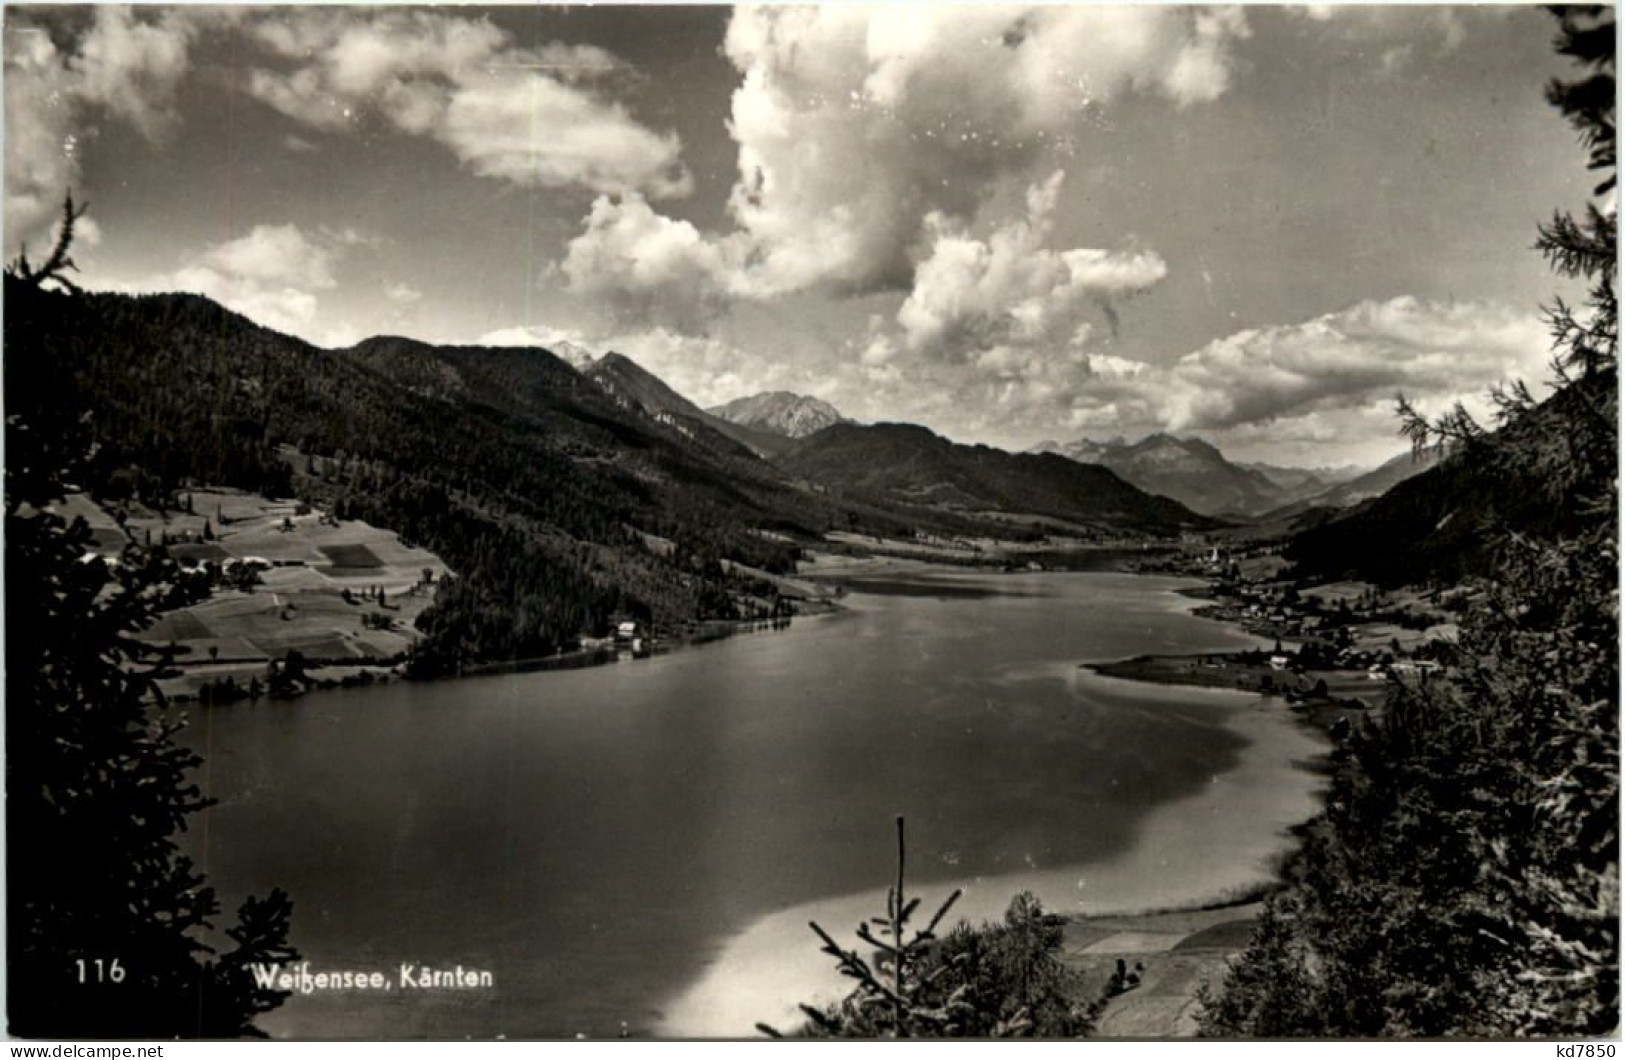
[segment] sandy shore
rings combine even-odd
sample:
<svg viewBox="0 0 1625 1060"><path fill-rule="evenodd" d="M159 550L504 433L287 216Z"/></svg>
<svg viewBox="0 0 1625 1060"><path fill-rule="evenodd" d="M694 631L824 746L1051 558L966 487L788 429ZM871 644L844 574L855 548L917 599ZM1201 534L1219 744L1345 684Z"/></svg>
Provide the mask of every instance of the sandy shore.
<svg viewBox="0 0 1625 1060"><path fill-rule="evenodd" d="M1230 713L1226 724L1249 741L1234 769L1213 776L1204 791L1154 810L1142 823L1137 841L1129 850L1107 862L958 881L965 891L955 915L974 922L998 917L1016 892L1032 889L1050 910L1076 917L1122 916L1217 906L1252 896L1273 882L1275 865L1292 844L1288 830L1317 810L1323 780L1307 767L1327 749L1323 740L1275 704L1235 691L1168 688L1123 681L1082 672L1079 681L1109 682L1114 693L1189 704L1207 702ZM884 910L885 887L879 872L875 890L814 901L763 917L723 943L703 976L667 1004L656 1033L664 1037L752 1037L758 1020L789 1030L800 1024L796 1003L834 1000L848 989L806 925L815 919L840 940L850 941L859 922ZM1138 1022L1118 1020L1120 1034L1136 1036L1168 1033L1160 1016ZM1095 957L1109 960L1112 950L1095 939L1070 947L1082 966ZM923 906L934 908L953 884L923 888ZM1178 921L1157 939L1172 948L1182 943ZM1156 985L1149 981L1121 1004L1152 997ZM1078 920L1070 931L1074 940L1090 937L1086 921ZM1184 1008L1172 998L1156 1012L1176 1016Z"/></svg>

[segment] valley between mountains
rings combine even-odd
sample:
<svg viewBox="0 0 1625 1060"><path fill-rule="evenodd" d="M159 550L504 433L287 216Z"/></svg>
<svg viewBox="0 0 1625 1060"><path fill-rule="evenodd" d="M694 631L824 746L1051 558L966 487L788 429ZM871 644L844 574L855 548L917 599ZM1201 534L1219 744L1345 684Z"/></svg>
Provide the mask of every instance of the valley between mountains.
<svg viewBox="0 0 1625 1060"><path fill-rule="evenodd" d="M1201 439L1154 435L1139 442L1047 444L1028 454L954 442L918 425L853 423L818 399L772 392L703 410L630 359L614 352L437 346L392 336L328 351L271 330L197 295L65 294L7 282L8 393L34 407L89 408L96 486L73 502L99 527L96 548L113 559L128 545L163 544L192 572L208 607L251 617L192 626L167 620L151 637L191 644L189 690L198 691L222 650L257 663L297 653L296 667L325 664L351 679L380 664L423 676L605 650L628 628L649 643L695 637L719 623L775 620L828 605L826 592L796 577L798 560L813 552L888 555L986 567L1121 568L1155 556L1227 541L1272 549L1311 527L1323 537L1373 504L1386 488L1431 466L1404 453L1377 470L1239 467ZM313 532L357 537L348 565L332 562ZM253 595L257 583L297 595L224 606L219 593ZM305 628L304 615L337 607L340 620ZM280 545L244 532L262 526ZM358 586L380 605L362 606Z"/></svg>

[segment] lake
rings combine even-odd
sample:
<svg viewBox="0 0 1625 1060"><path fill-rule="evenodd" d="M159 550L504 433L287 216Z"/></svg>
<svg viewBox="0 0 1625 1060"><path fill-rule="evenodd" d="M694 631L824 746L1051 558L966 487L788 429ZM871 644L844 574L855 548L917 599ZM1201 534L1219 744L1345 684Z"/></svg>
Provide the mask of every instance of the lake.
<svg viewBox="0 0 1625 1060"><path fill-rule="evenodd" d="M955 885L967 886L966 915L991 918L1023 887L1059 912L1126 911L1217 900L1267 880L1287 828L1313 812L1317 781L1300 766L1325 748L1278 703L1247 694L1133 684L1097 677L1077 664L1146 653L1250 647L1253 638L1188 613L1196 602L1173 592L1190 582L1125 574L941 574L847 595L843 611L662 656L587 669L396 684L194 711L190 738L207 759L198 779L219 804L197 818L186 844L230 911L244 895L282 886L294 896L293 941L314 969L396 972L401 964L490 970L492 990L297 995L260 1022L274 1037L534 1037L747 1034L759 1018L791 1026L794 1002L840 989L805 922L812 916L844 937L862 917L881 913L894 865L894 815L907 815L910 890L932 906Z"/></svg>

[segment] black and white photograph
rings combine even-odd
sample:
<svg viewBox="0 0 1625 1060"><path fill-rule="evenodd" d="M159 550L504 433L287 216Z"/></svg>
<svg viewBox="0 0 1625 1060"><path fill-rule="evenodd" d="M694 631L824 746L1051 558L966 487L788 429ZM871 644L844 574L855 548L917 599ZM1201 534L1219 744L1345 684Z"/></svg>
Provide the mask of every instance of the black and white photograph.
<svg viewBox="0 0 1625 1060"><path fill-rule="evenodd" d="M1558 1042L1559 1056L1611 1057L1619 1035L1619 586L1615 9L1611 6L1368 4L263 5L4 4L5 1012L13 1042L364 1042L995 1039Z"/></svg>

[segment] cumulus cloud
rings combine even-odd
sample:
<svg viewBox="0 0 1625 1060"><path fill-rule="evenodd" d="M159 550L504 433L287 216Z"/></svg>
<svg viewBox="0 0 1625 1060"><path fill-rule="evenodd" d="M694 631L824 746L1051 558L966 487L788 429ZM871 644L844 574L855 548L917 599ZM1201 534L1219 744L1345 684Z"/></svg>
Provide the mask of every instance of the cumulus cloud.
<svg viewBox="0 0 1625 1060"><path fill-rule="evenodd" d="M256 225L247 235L216 246L201 256L198 266L226 276L258 284L279 285L299 284L318 289L335 287L332 267L335 251L331 245L323 245L311 239L295 225Z"/></svg>
<svg viewBox="0 0 1625 1060"><path fill-rule="evenodd" d="M1444 55L1457 51L1468 37L1468 25L1464 12L1472 9L1458 6L1349 4L1321 5L1286 9L1327 27L1324 31L1358 46L1362 54L1368 51L1378 56L1377 66L1379 73L1389 76L1399 73L1423 51ZM1473 12L1474 17L1502 18L1505 12L1487 6Z"/></svg>
<svg viewBox="0 0 1625 1060"><path fill-rule="evenodd" d="M546 349L582 370L610 351L628 357L694 403L704 408L768 390L789 390L822 398L837 393L853 376L838 364L805 359L765 359L722 336L696 336L661 326L623 330L612 326L564 327L539 323L499 328L476 338L476 345L500 347L534 346Z"/></svg>
<svg viewBox="0 0 1625 1060"><path fill-rule="evenodd" d="M1392 399L1401 390L1427 414L1440 412L1459 399L1482 412L1486 389L1508 379L1542 380L1550 342L1537 314L1492 302L1443 303L1402 297L1365 302L1303 322L1238 331L1164 365L1116 354L1087 323L1063 344L992 341L950 360L913 349L893 319L879 314L841 347L796 358L766 358L717 336L693 336L668 328L587 333L555 328L508 329L482 337L482 343L625 353L701 406L775 388L815 394L858 420L902 419L925 423L958 439L1138 435L1164 430L1203 435L1230 453L1314 462L1382 459L1401 448Z"/></svg>
<svg viewBox="0 0 1625 1060"><path fill-rule="evenodd" d="M94 118L104 116L128 122L151 139L162 136L172 124L174 92L189 68L189 51L204 22L196 13L166 10L153 16L129 7L96 7L90 26L69 49L57 46L47 25L16 9L10 12L5 40L5 223L8 257L23 242L36 243L45 239L60 209L63 195L79 184L81 155Z"/></svg>
<svg viewBox="0 0 1625 1060"><path fill-rule="evenodd" d="M580 330L544 325L524 325L501 328L485 333L475 340L475 345L500 348L523 347L540 347L552 352L579 370L586 370L600 355L596 349L583 344L586 340Z"/></svg>
<svg viewBox="0 0 1625 1060"><path fill-rule="evenodd" d="M934 359L913 349L891 321L878 317L827 360L804 366L825 382L820 394L855 419L914 419L961 439L1009 440L1013 437L1139 436L1155 431L1195 432L1244 457L1265 455L1314 463L1382 459L1400 449L1393 399L1402 390L1427 415L1441 412L1457 400L1482 413L1488 387L1516 377L1535 383L1544 378L1549 339L1537 314L1497 303L1444 303L1403 297L1365 302L1300 323L1245 330L1222 338L1165 365L1120 356L1087 324L1067 342L1054 345L993 342L955 359ZM701 361L690 372L696 386L705 371L721 371L753 384L760 383L750 362ZM663 363L675 371L687 348L670 338ZM798 380L772 384L795 391Z"/></svg>
<svg viewBox="0 0 1625 1060"><path fill-rule="evenodd" d="M256 226L243 236L212 246L193 256L177 270L130 282L107 284L110 289L138 292L184 291L207 296L261 324L314 341L342 346L333 333L320 331L319 293L337 286L335 267L349 248L365 241L352 232L319 232L311 235L293 224Z"/></svg>
<svg viewBox="0 0 1625 1060"><path fill-rule="evenodd" d="M700 331L725 307L729 296L740 289L734 241L708 240L693 224L656 213L642 197L634 194L616 198L601 196L593 203L581 234L570 242L561 270L571 291L605 303L621 320L692 333Z"/></svg>
<svg viewBox="0 0 1625 1060"><path fill-rule="evenodd" d="M1164 91L1182 105L1216 100L1228 89L1231 75L1229 52L1231 41L1250 35L1242 10L1235 7L1198 8L1193 16L1191 39L1179 50L1164 77Z"/></svg>
<svg viewBox="0 0 1625 1060"><path fill-rule="evenodd" d="M727 341L716 337L687 335L667 328L654 328L615 336L606 336L597 343L599 349L612 349L629 357L664 380L678 392L703 407L766 390L792 388L789 384L792 379L799 385L808 382L795 373L793 366L780 363L766 363Z"/></svg>
<svg viewBox="0 0 1625 1060"><path fill-rule="evenodd" d="M651 213L646 203L632 196L595 205L586 231L571 248L565 275L577 292L602 292L633 317L646 304L654 324L686 328L709 319L732 298L765 298L811 289L854 295L909 291L918 281L917 264L945 278L955 254L969 253L967 227L984 217L1001 191L1015 190L1074 156L1098 111L1129 92L1150 93L1184 107L1214 99L1226 90L1232 75L1234 42L1249 33L1241 10L1087 6L931 8L822 5L810 7L745 6L734 11L723 49L742 77L731 103L729 130L737 145L738 177L728 204L736 229L718 237ZM1082 250L1048 260L1030 284L1082 289L1111 270L1150 266L1107 252ZM649 294L657 278L638 264L647 251L675 273L670 297ZM596 253L612 231L617 236L615 253ZM938 312L923 293L915 308L930 315ZM1025 243L1047 226L1029 220Z"/></svg>
<svg viewBox="0 0 1625 1060"><path fill-rule="evenodd" d="M342 130L376 115L408 134L432 137L447 147L474 173L528 186L580 186L603 192L640 191L657 198L688 194L693 181L681 163L678 137L646 128L603 90L628 71L612 54L594 46L556 44L524 49L490 21L423 11L360 11L294 8L266 17L252 28L257 42L292 65L252 70L247 87L257 98L296 120L319 129Z"/></svg>
<svg viewBox="0 0 1625 1060"><path fill-rule="evenodd" d="M1400 297L1383 301L1369 301L1301 323L1245 330L1214 341L1165 367L1092 355L1089 371L1061 402L1027 410L1035 424L1094 435L1140 434L1155 430L1196 431L1239 453L1267 449L1309 460L1318 451L1372 456L1392 448L1397 426L1392 399L1402 391L1426 414L1437 414L1458 400L1482 414L1490 386L1517 378L1536 385L1544 378L1550 338L1537 314L1492 302L1443 303Z"/></svg>
<svg viewBox="0 0 1625 1060"><path fill-rule="evenodd" d="M548 343L547 337L535 329L523 326L514 326L494 330L483 334L474 341L474 345L492 347L519 347L530 346L545 347Z"/></svg>
<svg viewBox="0 0 1625 1060"><path fill-rule="evenodd" d="M1006 360L1015 349L1048 350L1089 333L1081 315L1156 284L1166 276L1167 266L1157 254L1146 251L1114 252L1094 249L1050 250L1044 248L1063 175L1060 171L1027 191L1027 215L995 230L987 240L976 239L939 213L926 218L932 250L915 268L912 289L896 315L911 349L938 356L962 357L1004 346Z"/></svg>
<svg viewBox="0 0 1625 1060"><path fill-rule="evenodd" d="M159 137L174 120L171 106L180 77L189 69L189 51L198 28L196 21L171 15L152 22L138 20L132 7L97 7L93 29L81 39L78 51L68 62L83 98L103 104L109 111L129 121L149 137Z"/></svg>
<svg viewBox="0 0 1625 1060"><path fill-rule="evenodd" d="M823 281L852 292L907 288L917 247L932 216L968 222L1005 179L1024 180L1044 157L1076 151L1080 125L1091 112L1129 91L1150 92L1184 106L1216 98L1230 83L1233 42L1248 32L1240 10L1191 11L1156 5L1114 8L1063 6L1033 8L870 8L830 5L813 8L745 7L731 21L724 49L743 76L733 99L730 127L739 145L739 177L730 206L758 252L756 282L770 289L792 289Z"/></svg>
<svg viewBox="0 0 1625 1060"><path fill-rule="evenodd" d="M1300 324L1249 330L1221 339L1180 359L1171 369L1172 386L1166 400L1171 428L1219 428L1291 418L1330 408L1389 401L1400 389L1425 401L1477 395L1492 384L1512 377L1540 378L1549 353L1549 333L1537 315L1501 305L1468 302L1445 304L1402 297L1386 301L1370 301Z"/></svg>

